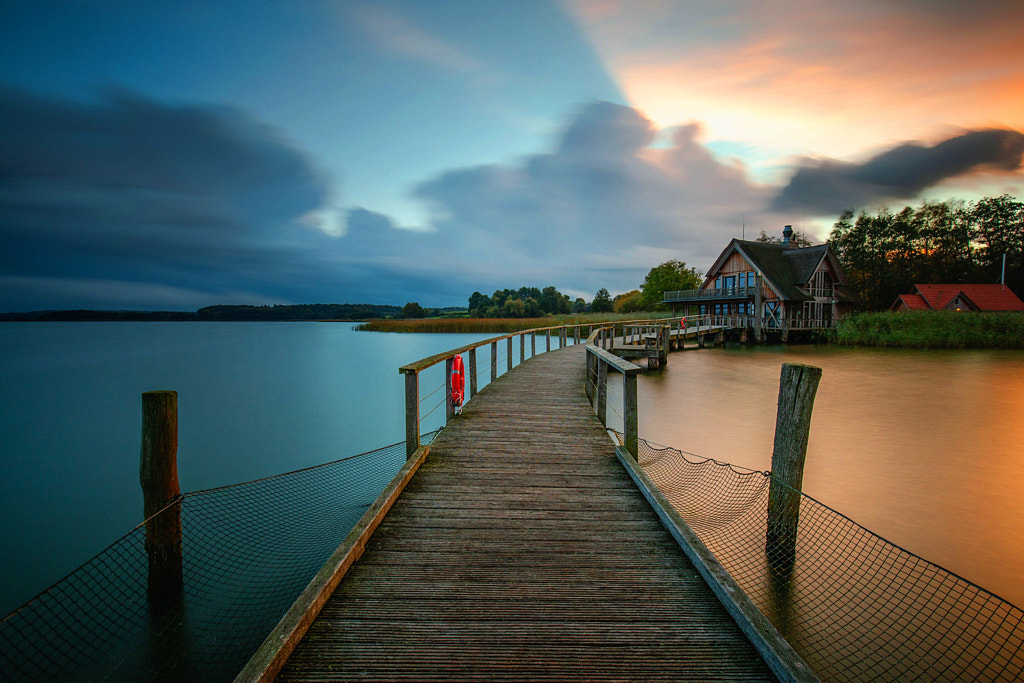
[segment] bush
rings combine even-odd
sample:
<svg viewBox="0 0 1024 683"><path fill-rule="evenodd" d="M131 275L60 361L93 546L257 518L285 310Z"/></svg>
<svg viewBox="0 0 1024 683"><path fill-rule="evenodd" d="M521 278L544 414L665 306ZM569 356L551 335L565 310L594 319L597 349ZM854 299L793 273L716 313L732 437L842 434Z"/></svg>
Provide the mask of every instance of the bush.
<svg viewBox="0 0 1024 683"><path fill-rule="evenodd" d="M835 332L835 342L842 345L924 348L997 348L1024 349L1024 313L974 313L951 311L915 311L891 312L860 313L840 321Z"/></svg>

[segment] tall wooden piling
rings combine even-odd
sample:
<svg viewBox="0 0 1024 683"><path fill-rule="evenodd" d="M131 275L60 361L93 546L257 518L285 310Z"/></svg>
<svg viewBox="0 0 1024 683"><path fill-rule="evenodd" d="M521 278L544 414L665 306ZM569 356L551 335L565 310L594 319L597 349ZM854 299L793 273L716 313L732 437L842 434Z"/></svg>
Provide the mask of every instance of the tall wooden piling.
<svg viewBox="0 0 1024 683"><path fill-rule="evenodd" d="M821 367L787 363L782 366L772 464L772 476L769 493L766 548L771 568L778 572L789 572L795 561L795 548L799 518L802 483L814 399L822 374Z"/></svg>
<svg viewBox="0 0 1024 683"><path fill-rule="evenodd" d="M177 395L175 391L153 391L142 393L143 420L140 465L140 481L144 498L144 517L146 521L146 546L148 557L148 592L151 601L168 601L180 596L183 588L181 519L180 514L180 489L176 464L178 440Z"/></svg>

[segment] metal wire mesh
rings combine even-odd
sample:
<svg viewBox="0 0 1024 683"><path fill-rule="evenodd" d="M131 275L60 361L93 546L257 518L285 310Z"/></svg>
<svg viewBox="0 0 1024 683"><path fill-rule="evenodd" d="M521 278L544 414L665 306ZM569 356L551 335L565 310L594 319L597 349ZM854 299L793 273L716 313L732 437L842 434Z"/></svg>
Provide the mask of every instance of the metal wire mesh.
<svg viewBox="0 0 1024 683"><path fill-rule="evenodd" d="M253 482L186 494L180 499L184 585L182 594L151 604L147 597L148 562L144 523L0 622L0 678L13 681L232 681L272 628L405 462L404 442L376 451Z"/></svg>
<svg viewBox="0 0 1024 683"><path fill-rule="evenodd" d="M1024 678L1024 611L964 579L889 542L814 499L789 489L797 508L787 512L798 517L795 538L768 541L770 473L746 470L674 449L656 447L641 440L639 464L727 570L823 681L1012 681Z"/></svg>

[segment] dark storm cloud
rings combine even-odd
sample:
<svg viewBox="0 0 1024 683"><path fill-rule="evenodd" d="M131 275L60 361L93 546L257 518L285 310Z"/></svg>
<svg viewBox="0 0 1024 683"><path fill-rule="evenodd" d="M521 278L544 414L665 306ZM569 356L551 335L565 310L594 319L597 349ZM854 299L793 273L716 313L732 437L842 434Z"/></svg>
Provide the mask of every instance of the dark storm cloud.
<svg viewBox="0 0 1024 683"><path fill-rule="evenodd" d="M271 128L256 122L235 109L168 105L125 90L107 92L95 103L72 102L7 88L0 90L0 230L4 245L0 259L0 276L58 279L92 279L104 282L143 282L208 291L237 292L264 280L268 266L285 275L293 271L308 241L318 239L316 231L301 223L304 215L323 207L329 196L328 181L309 159Z"/></svg>
<svg viewBox="0 0 1024 683"><path fill-rule="evenodd" d="M965 133L928 147L913 143L906 143L876 156L862 164L845 163L832 160L809 161L793 175L789 183L774 200L772 208L776 210L805 210L825 214L837 214L847 209L864 207L889 199L909 199L917 196L920 192L945 180L981 170L1014 171L1020 168L1024 151L1024 134L1014 130L990 129Z"/></svg>

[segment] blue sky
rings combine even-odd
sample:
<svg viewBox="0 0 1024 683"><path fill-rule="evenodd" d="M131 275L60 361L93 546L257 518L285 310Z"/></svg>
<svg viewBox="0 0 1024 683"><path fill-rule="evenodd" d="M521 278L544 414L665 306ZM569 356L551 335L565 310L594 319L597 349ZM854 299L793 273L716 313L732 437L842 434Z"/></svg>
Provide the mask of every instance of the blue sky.
<svg viewBox="0 0 1024 683"><path fill-rule="evenodd" d="M327 302L462 305L474 290L550 285L589 300L600 286L617 293L637 287L649 268L672 257L705 268L730 238L794 225L823 240L840 211L984 194L1021 194L1024 110L1024 53L1017 31L1024 17L1020 2L906 3L717 2L579 0L455 1L151 2L99 1L4 3L0 22L0 311L69 308L193 310L204 305Z"/></svg>

